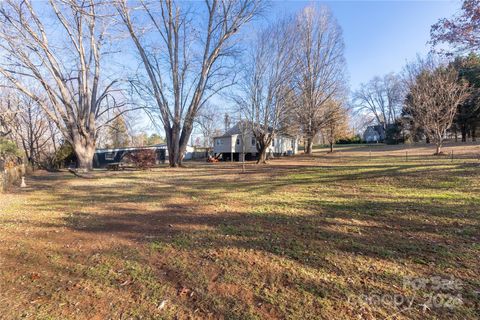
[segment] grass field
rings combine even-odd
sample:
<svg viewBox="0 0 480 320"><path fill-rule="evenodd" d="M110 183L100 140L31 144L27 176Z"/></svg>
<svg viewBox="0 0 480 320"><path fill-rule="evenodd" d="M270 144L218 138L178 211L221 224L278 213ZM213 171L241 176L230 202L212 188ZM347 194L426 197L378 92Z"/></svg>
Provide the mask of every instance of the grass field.
<svg viewBox="0 0 480 320"><path fill-rule="evenodd" d="M273 160L266 166L247 165L247 174L240 174L240 165L229 163L210 164L194 163L183 169L159 168L144 172L95 172L95 179L79 179L65 172L55 173L37 172L27 179L28 187L0 195L0 319L7 319L384 319L479 319L480 310L480 145L465 147L446 147L446 152L454 151L455 158L430 156L434 149L423 147L343 147L331 155L320 149L313 158L304 156Z"/></svg>

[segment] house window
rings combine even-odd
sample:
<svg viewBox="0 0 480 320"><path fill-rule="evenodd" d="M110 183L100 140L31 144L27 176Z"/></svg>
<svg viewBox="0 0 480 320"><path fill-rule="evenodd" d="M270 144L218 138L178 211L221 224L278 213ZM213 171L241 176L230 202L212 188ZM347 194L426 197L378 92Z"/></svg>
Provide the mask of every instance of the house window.
<svg viewBox="0 0 480 320"><path fill-rule="evenodd" d="M216 140L216 144L217 146L220 145L220 140Z"/></svg>
<svg viewBox="0 0 480 320"><path fill-rule="evenodd" d="M106 152L105 155L105 160L110 160L110 161L115 159L115 157L116 153L114 152Z"/></svg>
<svg viewBox="0 0 480 320"><path fill-rule="evenodd" d="M256 145L256 139L253 137L251 140L251 145L254 146Z"/></svg>
<svg viewBox="0 0 480 320"><path fill-rule="evenodd" d="M272 139L272 147L276 146L275 145L275 139Z"/></svg>
<svg viewBox="0 0 480 320"><path fill-rule="evenodd" d="M236 144L239 145L240 145L240 140L238 137L236 140Z"/></svg>

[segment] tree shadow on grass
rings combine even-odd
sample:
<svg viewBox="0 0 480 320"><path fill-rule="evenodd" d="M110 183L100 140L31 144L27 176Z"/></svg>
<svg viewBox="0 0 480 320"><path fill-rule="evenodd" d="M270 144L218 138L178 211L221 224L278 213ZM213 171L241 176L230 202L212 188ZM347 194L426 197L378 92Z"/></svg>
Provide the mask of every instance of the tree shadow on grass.
<svg viewBox="0 0 480 320"><path fill-rule="evenodd" d="M370 261L381 264L410 267L410 274L421 276L448 276L453 272L465 282L466 309L457 312L467 318L475 303L471 291L478 282L475 277L477 246L479 239L479 216L475 213L476 204L430 203L417 199L396 203L380 197L352 201L299 200L294 203L310 213L291 215L274 212L282 203L274 199L269 202L273 211L262 214L251 214L239 207L229 210L211 209L229 199L226 194L235 190L254 195L271 194L283 188L358 180L366 180L402 174L402 169L413 169L415 165L387 167L382 165L374 168L373 172L337 173L331 168L307 168L307 173L315 176L304 178L305 171L283 171L268 182L255 185L250 180L226 181L208 179L208 173L195 174L181 173L181 177L155 176L157 184L140 181L138 177L120 175L103 179L107 183L112 182L111 186L82 184L63 189L68 180L39 179L38 184L49 184L57 180L48 203L39 203L37 208L45 210L54 203L67 209L67 214L54 224L35 221L14 221L45 230L62 228L93 243L99 239L112 238L123 242L137 244L154 252L151 257L131 257L132 263L148 265L157 279L182 292L183 288L196 288L198 298L186 298L185 308L199 308L203 315L222 314L246 318L250 304L261 303L269 308L254 312L272 317L286 316L285 310L276 308L266 291L279 286L289 293L307 292L317 299L313 307L303 309L321 312L320 300L329 297L345 300L348 293L367 293L374 288L381 293L395 293L396 289L386 289L392 284L401 286L401 273L386 274L381 270L369 271L353 269L355 261ZM272 280L264 280L257 288L252 281L262 269L249 264L250 254L244 257L243 252L256 253L271 258L271 264L263 265L276 269L291 265L298 269L344 279L353 276L374 280L365 285L353 284L303 276L284 274ZM241 294L240 302L232 300L232 292L220 293L226 285L227 277L233 274L246 285L236 293ZM89 249L87 253L117 257L120 265L124 247L116 248ZM109 271L104 275L102 261L93 277L99 281L111 281ZM417 174L434 173L438 179L442 179L442 171L432 168L424 168ZM302 173L300 177L282 179L282 172L291 174ZM284 302L298 313L302 309L293 302ZM119 286L125 278L114 274L115 286ZM214 193L198 201L190 198L210 192ZM456 223L449 223L449 214L462 218ZM347 200L353 195L338 193L334 197ZM191 197L178 203L172 200L179 195ZM62 255L73 254L73 249L63 249ZM212 285L214 279L223 278L224 283ZM413 211L417 200L421 206L421 211ZM441 317L446 315L435 309L432 314ZM205 206L204 200L214 201L214 206ZM421 318L421 313L413 310L413 317ZM254 292L249 299L243 290ZM38 233L33 236L42 239L46 234ZM149 288L149 295L159 289ZM358 170L373 169L367 165ZM236 308L239 313L229 313ZM233 250L233 254L224 254ZM280 290L275 296L281 296Z"/></svg>
<svg viewBox="0 0 480 320"><path fill-rule="evenodd" d="M199 274L207 273L210 267L217 266L214 253L232 249L241 252L260 252L279 261L286 261L310 270L317 270L325 274L333 274L343 277L348 277L349 268L341 267L330 259L332 255L362 257L397 265L418 266L416 271L410 270L414 275L423 277L438 276L448 278L454 269L465 283L465 296L469 297L477 282L470 274L475 265L475 244L478 239L478 223L464 234L465 226L413 221L399 217L386 221L386 218L367 215L355 218L364 223L358 224L348 222L348 211L354 209L328 207L328 217L310 216L289 216L273 214L251 215L238 212L215 214L191 214L174 209L150 212L138 212L117 208L114 215L74 214L66 220L68 228L84 233L99 234L108 234L158 248L160 255L179 251L191 259L197 259ZM377 289L384 294L393 294L395 290L371 287L384 283L401 285L401 276L357 271L357 275L372 279L381 278L380 282L364 287L348 286L319 280L297 279L295 283L309 291L319 298L327 296L338 296L346 299L346 292L366 292ZM171 265L167 264L160 265L159 270L165 274L164 281L170 281L172 286L203 287L203 295L208 297L208 279L201 283L194 279L192 265ZM227 312L223 308L204 305L205 301L195 304L206 312ZM385 210L394 210L388 202L377 205ZM369 210L360 204L354 210ZM471 307L475 302L466 300L466 305ZM267 304L260 293L257 298ZM436 211L434 207L425 210Z"/></svg>

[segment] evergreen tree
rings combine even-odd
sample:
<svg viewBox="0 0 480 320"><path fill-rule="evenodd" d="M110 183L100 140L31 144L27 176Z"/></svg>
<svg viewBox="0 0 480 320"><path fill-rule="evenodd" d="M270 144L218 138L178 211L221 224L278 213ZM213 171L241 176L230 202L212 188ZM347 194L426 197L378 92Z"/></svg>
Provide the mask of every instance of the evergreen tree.
<svg viewBox="0 0 480 320"><path fill-rule="evenodd" d="M129 144L130 137L129 137L127 125L125 119L122 115L118 115L111 123L109 127L107 132L108 140L108 147L112 148L116 148L127 147Z"/></svg>
<svg viewBox="0 0 480 320"><path fill-rule="evenodd" d="M146 144L149 145L155 145L165 143L165 142L164 138L159 135L160 134L155 133L153 134L151 134L147 139Z"/></svg>

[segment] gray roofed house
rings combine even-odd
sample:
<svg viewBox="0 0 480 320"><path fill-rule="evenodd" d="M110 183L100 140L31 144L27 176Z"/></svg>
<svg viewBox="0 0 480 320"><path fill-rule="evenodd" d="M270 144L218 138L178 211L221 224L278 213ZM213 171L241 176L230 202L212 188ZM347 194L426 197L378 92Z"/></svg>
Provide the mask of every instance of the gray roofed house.
<svg viewBox="0 0 480 320"><path fill-rule="evenodd" d="M374 143L383 142L385 139L385 130L383 126L384 125L375 125L371 126L368 126L365 131L363 135L364 141L368 143L369 143L376 142Z"/></svg>

